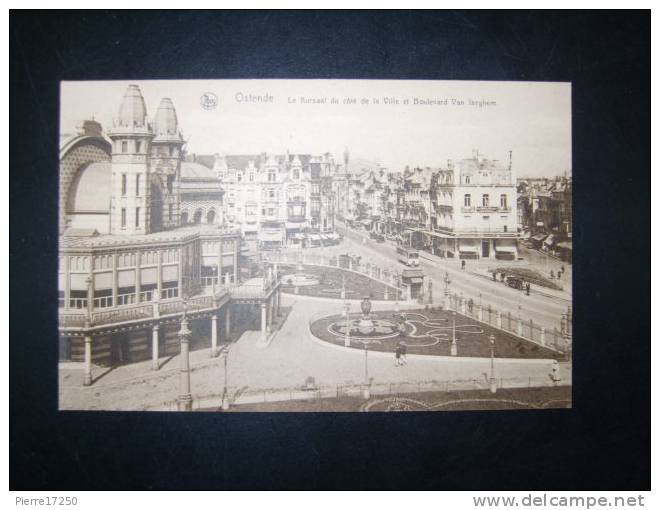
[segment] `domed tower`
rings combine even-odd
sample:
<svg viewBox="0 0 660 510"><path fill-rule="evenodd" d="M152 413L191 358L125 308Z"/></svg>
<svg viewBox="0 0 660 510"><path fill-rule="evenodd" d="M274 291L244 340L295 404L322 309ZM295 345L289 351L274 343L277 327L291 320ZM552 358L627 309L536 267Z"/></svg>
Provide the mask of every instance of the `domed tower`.
<svg viewBox="0 0 660 510"><path fill-rule="evenodd" d="M182 147L185 142L178 128L178 121L176 112L171 98L163 98L158 107L154 120L153 128L155 137L151 145L151 159L150 164L152 173L150 182L151 190L151 225L152 231L159 231L163 229L173 228L179 224L180 185L180 170L182 155Z"/></svg>
<svg viewBox="0 0 660 510"><path fill-rule="evenodd" d="M150 145L154 135L147 119L147 113L144 100L138 85L129 85L122 100L117 118L113 119L113 127L108 132L108 136L112 141L111 161L112 165L110 223L110 233L115 234L144 234L150 232L150 207L149 162Z"/></svg>

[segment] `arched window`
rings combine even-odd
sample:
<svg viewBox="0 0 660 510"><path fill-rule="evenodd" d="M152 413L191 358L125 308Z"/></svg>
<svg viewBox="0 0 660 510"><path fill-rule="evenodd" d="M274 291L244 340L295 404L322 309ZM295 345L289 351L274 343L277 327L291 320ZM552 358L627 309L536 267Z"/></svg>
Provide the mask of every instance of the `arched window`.
<svg viewBox="0 0 660 510"><path fill-rule="evenodd" d="M181 213L180 221L181 225L184 225L188 223L188 213L189 212L185 211Z"/></svg>
<svg viewBox="0 0 660 510"><path fill-rule="evenodd" d="M215 210L212 209L208 211L206 219L208 224L213 224L215 221Z"/></svg>
<svg viewBox="0 0 660 510"><path fill-rule="evenodd" d="M198 209L195 213L193 218L193 222L194 224L198 224L201 223L203 213L201 209Z"/></svg>

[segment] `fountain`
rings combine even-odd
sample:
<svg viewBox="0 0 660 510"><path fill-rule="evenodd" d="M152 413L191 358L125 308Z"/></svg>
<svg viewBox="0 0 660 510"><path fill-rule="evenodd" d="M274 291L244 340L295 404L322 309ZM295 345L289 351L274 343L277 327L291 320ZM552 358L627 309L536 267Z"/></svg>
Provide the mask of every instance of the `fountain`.
<svg viewBox="0 0 660 510"><path fill-rule="evenodd" d="M369 298L365 296L360 305L362 314L358 317L351 317L347 306L342 313L342 320L336 321L329 325L328 331L335 335L345 337L363 344L374 342L378 343L382 340L399 337L399 326L389 319L374 317L371 312L372 305Z"/></svg>
<svg viewBox="0 0 660 510"><path fill-rule="evenodd" d="M363 315L358 324L358 330L362 335L369 336L374 332L375 328L375 324L370 314L372 305L368 297L365 297L362 301L360 306Z"/></svg>

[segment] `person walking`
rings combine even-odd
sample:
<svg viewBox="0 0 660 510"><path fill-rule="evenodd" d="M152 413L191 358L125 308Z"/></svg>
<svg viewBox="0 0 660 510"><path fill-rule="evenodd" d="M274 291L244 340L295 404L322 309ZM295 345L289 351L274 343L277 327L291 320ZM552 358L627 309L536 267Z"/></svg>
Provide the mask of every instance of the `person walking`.
<svg viewBox="0 0 660 510"><path fill-rule="evenodd" d="M401 341L400 346L400 358L402 366L407 364L407 356L406 358L407 347L405 343Z"/></svg>
<svg viewBox="0 0 660 510"><path fill-rule="evenodd" d="M465 270L466 265L466 261L464 260L462 260L461 263L461 269L464 270Z"/></svg>
<svg viewBox="0 0 660 510"><path fill-rule="evenodd" d="M401 366L401 349L400 345L396 347L395 354L395 364L394 362L395 367Z"/></svg>

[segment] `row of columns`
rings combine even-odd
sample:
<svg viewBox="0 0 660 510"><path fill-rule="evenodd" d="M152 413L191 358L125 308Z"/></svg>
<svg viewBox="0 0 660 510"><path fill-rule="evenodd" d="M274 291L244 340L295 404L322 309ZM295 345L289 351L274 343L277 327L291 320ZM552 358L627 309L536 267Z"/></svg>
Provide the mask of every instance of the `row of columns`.
<svg viewBox="0 0 660 510"><path fill-rule="evenodd" d="M272 330L272 323L274 319L274 314L279 317L280 313L281 295L278 288L272 295L261 303L261 339L264 343Z"/></svg>
<svg viewBox="0 0 660 510"><path fill-rule="evenodd" d="M83 383L86 387L92 384L92 338L89 334L84 337L84 376ZM151 327L152 349L152 370L159 370L160 366L159 359L159 341L160 325L157 323ZM219 314L216 313L211 316L211 357L215 357L218 352L218 343L220 339L219 328ZM225 335L228 340L231 330L231 316L229 304L225 308Z"/></svg>

